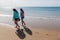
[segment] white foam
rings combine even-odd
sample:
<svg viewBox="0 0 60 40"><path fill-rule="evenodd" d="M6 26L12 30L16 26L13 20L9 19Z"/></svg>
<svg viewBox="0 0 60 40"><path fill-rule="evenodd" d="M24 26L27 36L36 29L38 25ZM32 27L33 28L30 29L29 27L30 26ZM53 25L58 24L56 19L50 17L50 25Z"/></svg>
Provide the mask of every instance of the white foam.
<svg viewBox="0 0 60 40"><path fill-rule="evenodd" d="M28 16L24 16L27 18L32 18L43 19L60 19L60 17L38 17Z"/></svg>
<svg viewBox="0 0 60 40"><path fill-rule="evenodd" d="M0 14L1 17L12 17L12 15Z"/></svg>

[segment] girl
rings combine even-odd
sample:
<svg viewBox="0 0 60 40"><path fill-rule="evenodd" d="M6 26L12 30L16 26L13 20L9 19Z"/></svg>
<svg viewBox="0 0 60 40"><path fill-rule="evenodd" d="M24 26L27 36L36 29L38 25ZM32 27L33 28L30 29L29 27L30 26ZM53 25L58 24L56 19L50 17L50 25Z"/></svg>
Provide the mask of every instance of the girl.
<svg viewBox="0 0 60 40"><path fill-rule="evenodd" d="M24 21L23 22L24 16L24 12L22 8L19 10L21 11L20 14L21 18L22 26L26 25Z"/></svg>
<svg viewBox="0 0 60 40"><path fill-rule="evenodd" d="M20 21L19 16L19 14L17 10L15 9L13 9L13 15L14 23L16 24L16 28L17 28L21 27L18 25L18 21Z"/></svg>

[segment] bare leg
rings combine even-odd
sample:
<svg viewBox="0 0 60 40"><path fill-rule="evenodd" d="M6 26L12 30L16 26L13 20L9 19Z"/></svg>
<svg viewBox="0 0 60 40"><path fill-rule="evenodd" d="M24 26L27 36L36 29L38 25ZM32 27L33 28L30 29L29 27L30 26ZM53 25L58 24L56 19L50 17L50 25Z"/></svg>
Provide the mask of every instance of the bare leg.
<svg viewBox="0 0 60 40"><path fill-rule="evenodd" d="M24 21L23 20L24 25L26 25Z"/></svg>
<svg viewBox="0 0 60 40"><path fill-rule="evenodd" d="M21 22L22 20L22 26L25 25L26 25L24 21L23 20L22 18Z"/></svg>
<svg viewBox="0 0 60 40"><path fill-rule="evenodd" d="M20 27L17 22L18 21L15 21L16 27L18 27L16 26Z"/></svg>
<svg viewBox="0 0 60 40"><path fill-rule="evenodd" d="M23 27L23 19L21 19L22 25Z"/></svg>

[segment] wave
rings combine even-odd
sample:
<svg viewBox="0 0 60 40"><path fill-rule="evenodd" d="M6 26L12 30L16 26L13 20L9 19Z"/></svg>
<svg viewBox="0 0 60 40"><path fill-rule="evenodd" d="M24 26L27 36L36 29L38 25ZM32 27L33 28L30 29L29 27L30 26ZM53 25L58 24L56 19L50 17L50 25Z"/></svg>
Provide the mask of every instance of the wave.
<svg viewBox="0 0 60 40"><path fill-rule="evenodd" d="M12 15L0 14L1 17L12 17Z"/></svg>
<svg viewBox="0 0 60 40"><path fill-rule="evenodd" d="M42 17L30 16L24 16L27 18L36 18L41 19L39 18L46 19L50 19L59 18L60 20L60 17L43 17L42 15Z"/></svg>
<svg viewBox="0 0 60 40"><path fill-rule="evenodd" d="M60 17L43 17L31 16L25 16L25 18L27 18L32 19L30 18L35 19L60 19ZM0 14L0 17L12 17L14 15L12 15Z"/></svg>

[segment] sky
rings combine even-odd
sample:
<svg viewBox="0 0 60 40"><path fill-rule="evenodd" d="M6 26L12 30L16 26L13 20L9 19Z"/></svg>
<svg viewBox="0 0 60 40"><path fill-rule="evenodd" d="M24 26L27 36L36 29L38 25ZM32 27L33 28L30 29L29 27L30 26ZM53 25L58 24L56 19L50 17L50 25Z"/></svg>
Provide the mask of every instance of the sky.
<svg viewBox="0 0 60 40"><path fill-rule="evenodd" d="M4 8L15 7L60 7L60 0L0 0L0 7L6 7Z"/></svg>

